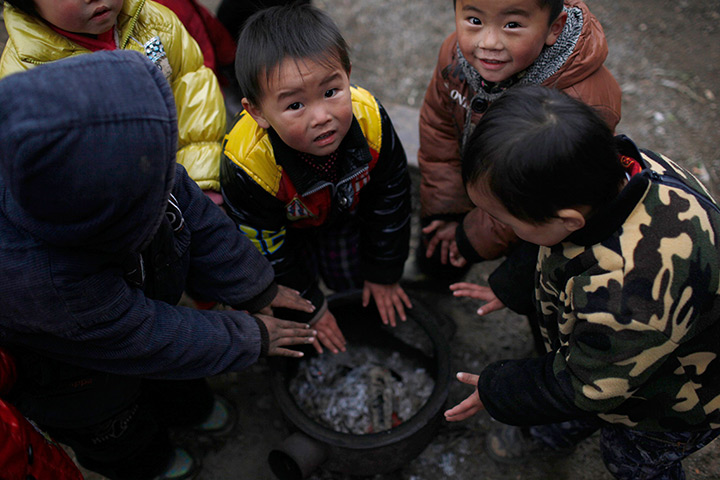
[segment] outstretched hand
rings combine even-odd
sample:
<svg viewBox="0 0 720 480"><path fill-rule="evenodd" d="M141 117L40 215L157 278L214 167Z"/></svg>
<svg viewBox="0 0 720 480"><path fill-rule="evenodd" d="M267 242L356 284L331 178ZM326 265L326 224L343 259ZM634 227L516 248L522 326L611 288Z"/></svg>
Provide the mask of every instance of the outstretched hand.
<svg viewBox="0 0 720 480"><path fill-rule="evenodd" d="M472 416L478 412L484 409L484 407L480 399L477 388L477 384L479 377L478 375L462 372L457 373L458 380L469 385L475 386L474 392L459 404L445 412L444 414L447 421L459 421L464 420Z"/></svg>
<svg viewBox="0 0 720 480"><path fill-rule="evenodd" d="M387 285L365 281L362 296L362 303L363 307L367 307L372 296L378 309L382 322L386 325L389 323L392 327L396 327L396 314L402 321L406 321L405 307L412 308L412 303L406 293L398 283Z"/></svg>
<svg viewBox="0 0 720 480"><path fill-rule="evenodd" d="M315 308L311 301L302 297L298 291L282 285L278 285L278 291L270 306L273 308L287 308L301 311L309 313L313 312Z"/></svg>
<svg viewBox="0 0 720 480"><path fill-rule="evenodd" d="M454 221L434 220L422 229L422 233L426 235L433 234L428 242L426 250L426 258L432 257L435 252L436 248L440 248L440 260L443 265L453 261L460 262L461 257L458 258L459 255L455 240L456 231L459 223Z"/></svg>
<svg viewBox="0 0 720 480"><path fill-rule="evenodd" d="M449 286L450 290L453 291L453 295L457 297L467 297L485 301L485 304L480 307L477 311L477 315L484 315L504 308L505 306L497 297L490 287L479 285L467 282L459 282Z"/></svg>
<svg viewBox="0 0 720 480"><path fill-rule="evenodd" d="M322 316L315 322L311 325L317 330L317 337L319 341L314 343L314 347L318 353L324 353L321 344L334 353L346 350L346 341L341 331L333 314L327 309Z"/></svg>
<svg viewBox="0 0 720 480"><path fill-rule="evenodd" d="M271 316L260 314L255 315L266 326L269 336L269 343L268 356L277 356L302 357L304 353L291 349L283 348L292 345L315 344L317 332L307 324L283 320Z"/></svg>

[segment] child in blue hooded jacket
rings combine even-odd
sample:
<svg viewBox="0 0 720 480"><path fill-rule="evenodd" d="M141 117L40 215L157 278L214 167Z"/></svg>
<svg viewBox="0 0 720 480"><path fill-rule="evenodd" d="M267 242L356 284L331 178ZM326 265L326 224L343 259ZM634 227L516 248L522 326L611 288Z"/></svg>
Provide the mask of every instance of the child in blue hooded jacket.
<svg viewBox="0 0 720 480"><path fill-rule="evenodd" d="M271 266L176 162L177 119L172 92L161 72L138 52L117 51L78 56L7 77L0 84L0 292L4 304L0 319L0 344L12 352L18 363L18 380L11 402L57 440L71 447L81 465L112 479L191 478L196 469L185 451L172 447L167 428L178 424L201 426L214 410L216 402L204 377L245 368L266 355L300 356L286 346L313 342L315 333L306 325L271 317L272 307L313 308L296 293L275 285ZM204 311L176 306L184 290L230 306L235 309Z"/></svg>

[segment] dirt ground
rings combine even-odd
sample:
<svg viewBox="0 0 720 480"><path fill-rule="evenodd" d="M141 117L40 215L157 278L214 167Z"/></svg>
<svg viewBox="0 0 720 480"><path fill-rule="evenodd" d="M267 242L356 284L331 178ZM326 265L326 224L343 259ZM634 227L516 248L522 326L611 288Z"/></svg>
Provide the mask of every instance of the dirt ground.
<svg viewBox="0 0 720 480"><path fill-rule="evenodd" d="M720 127L720 2L716 0L586 0L603 25L611 49L606 63L623 89L623 118L617 130L632 137L641 146L658 151L689 167L710 187L717 199L720 192L720 155L717 150ZM413 164L417 145L417 113L441 43L454 27L450 0L313 0L335 18L351 46L353 65L352 80L373 92L389 110ZM394 473L374 476L372 480L422 480L483 478L487 480L611 480L599 457L598 437L591 437L565 458L510 467L494 463L484 452L485 435L495 424L484 412L462 423L443 424L424 452ZM178 438L203 457L203 480L253 479L270 480L274 478L267 465L267 453L288 435L289 430L268 387L268 364L262 362L244 372L222 375L212 379L214 386L234 401L240 413L238 427L229 438L217 440L178 434ZM481 319L475 315L477 303L455 299L441 291L424 291L420 295L453 320L457 328L452 340L453 371L479 372L488 361L526 356L532 352L531 338L525 320L508 312L498 312ZM720 480L720 441L716 441L684 462L688 480ZM447 405L455 405L469 394L469 388L453 381ZM321 466L309 480L357 480L361 478L324 471ZM483 282L496 264L477 265L468 276L469 281ZM203 0L211 8L216 8L219 0ZM0 28L0 47L6 39L4 28ZM98 476L88 472L86 479L99 480ZM414 168L413 179L417 189L418 172Z"/></svg>

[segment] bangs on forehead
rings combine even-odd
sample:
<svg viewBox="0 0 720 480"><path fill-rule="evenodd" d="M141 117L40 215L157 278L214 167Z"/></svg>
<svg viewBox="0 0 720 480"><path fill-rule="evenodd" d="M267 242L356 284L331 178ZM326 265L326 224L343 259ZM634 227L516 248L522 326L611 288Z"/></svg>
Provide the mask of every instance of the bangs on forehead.
<svg viewBox="0 0 720 480"><path fill-rule="evenodd" d="M342 56L339 51L334 51L324 51L316 55L295 57L290 55L284 57L267 68L264 73L266 85L270 83L273 78L279 78L280 72L280 67L284 61L291 61L299 71L301 65L306 65L310 62L314 63L322 67L329 69L339 68L349 74L343 61Z"/></svg>
<svg viewBox="0 0 720 480"><path fill-rule="evenodd" d="M250 103L257 105L279 66L287 59L297 62L312 61L322 66L334 67L339 65L349 76L350 70L349 48L334 22L326 13L311 5L292 5L278 6L258 11L245 22L238 39L238 48L236 52L235 71L240 90Z"/></svg>

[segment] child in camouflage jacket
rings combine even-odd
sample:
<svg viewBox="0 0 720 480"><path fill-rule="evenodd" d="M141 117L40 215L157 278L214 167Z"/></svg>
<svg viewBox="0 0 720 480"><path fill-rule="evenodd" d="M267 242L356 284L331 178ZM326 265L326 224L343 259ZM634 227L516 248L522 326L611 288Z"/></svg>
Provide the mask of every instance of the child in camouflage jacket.
<svg viewBox="0 0 720 480"><path fill-rule="evenodd" d="M462 420L484 408L497 420L516 427L504 427L488 436L489 454L500 461L515 461L531 453L562 454L600 428L603 458L609 471L617 478L684 478L681 460L720 434L720 233L720 210L705 188L692 174L663 156L636 147L626 136L615 137L593 109L555 90L535 86L513 89L492 105L473 133L463 160L463 179L473 203L510 227L522 239L540 246L535 278L535 303L548 354L541 357L492 363L478 375L459 373L459 380L477 386L477 391L445 414L449 421ZM452 285L456 295L474 297L479 286L466 283Z"/></svg>

